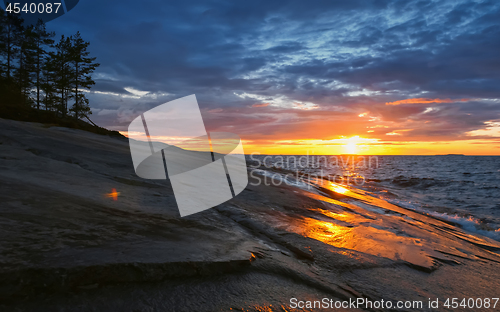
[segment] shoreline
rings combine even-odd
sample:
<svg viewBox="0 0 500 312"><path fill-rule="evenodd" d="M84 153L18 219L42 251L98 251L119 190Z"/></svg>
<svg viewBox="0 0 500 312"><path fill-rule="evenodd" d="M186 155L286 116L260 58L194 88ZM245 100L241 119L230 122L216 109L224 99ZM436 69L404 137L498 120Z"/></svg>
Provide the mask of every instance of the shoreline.
<svg viewBox="0 0 500 312"><path fill-rule="evenodd" d="M169 181L145 180L135 177L126 141L73 129L49 128L37 124L0 120L0 156L3 160L0 180L3 186L0 192L2 234L0 242L1 282L0 308L7 310L33 311L56 310L80 311L141 310L212 311L217 310L281 311L288 308L292 297L304 300L319 298L346 300L360 298L392 300L422 300L452 297L494 297L500 286L499 257L500 243L467 233L445 220L401 207L357 189L340 190L318 183L313 193L290 186L249 185L239 196L221 205L185 218L179 218ZM104 195L115 187L121 194L115 202Z"/></svg>

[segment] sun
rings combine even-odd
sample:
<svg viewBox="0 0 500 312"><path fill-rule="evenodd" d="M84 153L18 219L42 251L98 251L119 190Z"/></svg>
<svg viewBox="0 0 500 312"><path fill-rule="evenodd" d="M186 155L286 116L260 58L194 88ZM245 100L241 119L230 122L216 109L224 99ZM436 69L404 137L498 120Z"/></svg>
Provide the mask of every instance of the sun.
<svg viewBox="0 0 500 312"><path fill-rule="evenodd" d="M357 146L355 142L350 142L345 145L345 149L348 155L349 154L356 154L357 152Z"/></svg>
<svg viewBox="0 0 500 312"><path fill-rule="evenodd" d="M357 154L358 152L357 141L359 141L359 136L354 136L356 137L352 137L346 140L346 144L343 146L346 153L347 154Z"/></svg>

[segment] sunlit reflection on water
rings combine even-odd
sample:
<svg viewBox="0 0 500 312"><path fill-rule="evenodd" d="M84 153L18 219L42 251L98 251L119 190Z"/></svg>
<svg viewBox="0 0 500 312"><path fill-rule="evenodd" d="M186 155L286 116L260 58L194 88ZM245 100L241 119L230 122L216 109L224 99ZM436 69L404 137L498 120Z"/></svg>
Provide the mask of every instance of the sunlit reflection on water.
<svg viewBox="0 0 500 312"><path fill-rule="evenodd" d="M448 260L442 251L453 255L462 245L461 240L466 240L471 243L494 247L499 244L469 235L452 225L427 215L396 206L365 191L349 187L345 187L328 181L318 180L319 193L323 189L346 196L337 199L311 192L303 191L306 196L331 204L331 209L318 208L308 208L315 216L300 216L289 219L285 226L285 230L297 233L303 236L316 240L334 247L386 258L405 261L414 265L429 269L436 265L436 259L444 261ZM460 240L455 240L449 241L450 235Z"/></svg>
<svg viewBox="0 0 500 312"><path fill-rule="evenodd" d="M294 232L338 248L343 248L381 257L389 258L395 260L403 260L423 266L431 266L433 261L429 258L427 253L422 250L422 241L415 238L399 236L389 231L369 226L360 225L354 226L344 226L336 224L332 222L322 221L311 218L298 219L291 228ZM350 218L344 217L344 221ZM356 218L351 215L351 219Z"/></svg>
<svg viewBox="0 0 500 312"><path fill-rule="evenodd" d="M335 184L330 182L330 184L331 190L337 193L341 194L345 194L349 192L349 190L344 187L340 186L341 185Z"/></svg>

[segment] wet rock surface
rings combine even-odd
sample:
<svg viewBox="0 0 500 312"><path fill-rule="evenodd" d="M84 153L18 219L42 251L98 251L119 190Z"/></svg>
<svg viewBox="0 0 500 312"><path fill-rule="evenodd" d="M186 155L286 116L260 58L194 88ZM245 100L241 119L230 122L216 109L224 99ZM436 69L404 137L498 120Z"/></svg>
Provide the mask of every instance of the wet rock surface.
<svg viewBox="0 0 500 312"><path fill-rule="evenodd" d="M311 191L285 186L254 185L254 179L239 196L219 206L185 218L180 218L169 181L141 179L134 174L127 140L88 133L82 131L0 119L0 311L230 311L292 311L289 299L316 300L327 298L338 300L361 297L377 300L427 300L431 298L499 297L500 281L499 242L464 233L457 225L390 204L367 193L320 183ZM113 189L120 193L116 200L107 196Z"/></svg>

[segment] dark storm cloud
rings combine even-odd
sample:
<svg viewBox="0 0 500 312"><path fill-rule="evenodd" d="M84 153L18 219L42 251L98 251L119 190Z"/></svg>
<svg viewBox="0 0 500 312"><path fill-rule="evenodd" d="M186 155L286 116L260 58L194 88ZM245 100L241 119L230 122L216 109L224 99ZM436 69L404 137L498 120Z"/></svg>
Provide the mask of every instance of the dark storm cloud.
<svg viewBox="0 0 500 312"><path fill-rule="evenodd" d="M120 86L120 82L102 79L94 79L94 80L96 84L92 89L92 91L96 91L113 93L120 94L128 95L132 95L132 94L124 89L124 87Z"/></svg>
<svg viewBox="0 0 500 312"><path fill-rule="evenodd" d="M434 126L422 126L421 133L439 132L453 136L484 127L486 121L500 118L498 102L484 103L480 101L436 106L441 110L423 114L428 106L384 106L385 102L417 97L448 98L495 99L500 97L500 4L494 1L431 2L425 1L231 1L96 1L83 1L71 12L49 24L49 28L68 35L80 30L84 38L91 42L91 52L101 64L94 91L130 96L127 86L141 91L170 94L153 100L118 98L112 101L95 93L90 106L137 113L163 101L195 93L203 108L237 108L262 103L263 99L284 98L289 101L311 102L326 110L331 106L341 106L347 109L372 111L384 120L399 122L409 119L434 118ZM106 125L124 125L126 119L111 120L117 116L103 114L101 120ZM407 135L418 133L415 129Z"/></svg>

